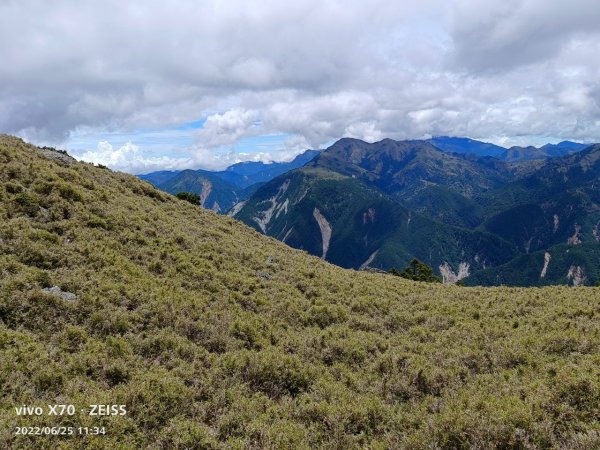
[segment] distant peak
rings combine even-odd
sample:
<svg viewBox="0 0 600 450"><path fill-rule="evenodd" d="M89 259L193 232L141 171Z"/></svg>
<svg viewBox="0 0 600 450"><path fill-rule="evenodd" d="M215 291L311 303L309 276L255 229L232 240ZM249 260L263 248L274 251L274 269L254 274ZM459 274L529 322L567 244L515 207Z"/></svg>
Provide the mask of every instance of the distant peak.
<svg viewBox="0 0 600 450"><path fill-rule="evenodd" d="M343 137L334 143L333 145L341 145L355 143L361 143L366 144L367 142L361 140L356 138L347 137Z"/></svg>

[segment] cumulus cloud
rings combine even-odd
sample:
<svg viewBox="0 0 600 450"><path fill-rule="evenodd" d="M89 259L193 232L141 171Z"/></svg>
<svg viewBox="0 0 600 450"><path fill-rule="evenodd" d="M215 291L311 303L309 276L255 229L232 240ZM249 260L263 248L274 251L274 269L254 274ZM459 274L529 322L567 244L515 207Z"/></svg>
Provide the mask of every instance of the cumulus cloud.
<svg viewBox="0 0 600 450"><path fill-rule="evenodd" d="M197 145L183 149L184 156L150 155L138 146L130 142L116 148L107 141L99 141L96 149L72 154L76 159L87 162L104 165L116 170L136 174L143 174L161 170L179 170L199 168L211 170L221 170L233 164L244 161L254 161L267 163L289 161L307 149L307 142L300 136L294 136L286 140L282 148L276 151L236 152L232 150L221 152L216 152L212 149Z"/></svg>
<svg viewBox="0 0 600 450"><path fill-rule="evenodd" d="M288 158L303 148L317 148L346 135L369 140L415 138L441 134L462 135L510 144L528 139L574 139L600 142L600 36L597 25L600 18L600 4L593 0L473 0L404 2L340 0L257 1L181 0L170 2L151 0L89 2L22 0L0 2L0 131L18 134L36 143L67 144L81 129L125 133L146 128L175 127L186 122L202 120L205 125L193 135L194 145L157 153L142 146L101 145L80 154L122 170L133 171L180 167L188 163L214 168L241 158ZM259 136L289 135L279 151L232 152L239 142Z"/></svg>
<svg viewBox="0 0 600 450"><path fill-rule="evenodd" d="M259 127L256 122L259 116L258 111L251 111L240 109L233 109L221 114L214 114L209 116L206 120L202 128L196 135L197 141L204 146L210 148L217 148L226 145L230 145L238 141L240 138L254 135L259 132Z"/></svg>
<svg viewBox="0 0 600 450"><path fill-rule="evenodd" d="M133 173L145 173L160 170L177 170L184 169L190 166L194 161L190 158L172 158L164 156L149 157L142 152L137 145L131 143L127 143L121 147L116 149L108 141L102 141L98 143L97 149L88 151L78 155L74 155L77 159L91 163L100 164L110 167L116 170Z"/></svg>

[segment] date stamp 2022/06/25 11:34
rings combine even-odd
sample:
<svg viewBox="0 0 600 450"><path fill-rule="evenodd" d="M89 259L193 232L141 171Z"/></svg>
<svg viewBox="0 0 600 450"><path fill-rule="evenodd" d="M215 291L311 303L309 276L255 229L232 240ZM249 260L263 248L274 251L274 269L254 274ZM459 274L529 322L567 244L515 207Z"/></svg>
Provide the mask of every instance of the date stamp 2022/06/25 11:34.
<svg viewBox="0 0 600 450"><path fill-rule="evenodd" d="M40 406L22 405L14 407L15 416L18 417L20 423L14 426L13 431L15 435L45 436L52 435L103 435L107 434L107 430L104 424L97 426L86 423L78 424L70 421L66 424L61 424L41 423L42 419L49 418L63 418L68 417L73 418L79 415L87 417L100 417L123 416L127 415L127 405L98 404L90 404L79 408L72 404L49 404L45 406ZM31 419L32 423L26 423L27 418Z"/></svg>

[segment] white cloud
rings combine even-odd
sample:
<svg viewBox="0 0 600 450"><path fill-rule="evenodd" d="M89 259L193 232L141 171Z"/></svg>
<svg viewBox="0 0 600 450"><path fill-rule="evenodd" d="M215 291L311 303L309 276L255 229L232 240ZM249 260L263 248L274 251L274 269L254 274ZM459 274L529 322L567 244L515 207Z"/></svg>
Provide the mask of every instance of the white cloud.
<svg viewBox="0 0 600 450"><path fill-rule="evenodd" d="M87 153L95 158L116 158L116 166L129 171L147 167L174 167L186 161L212 168L240 157L228 151L245 139L276 134L289 135L294 142L282 146L282 155L303 145L314 149L346 135L372 140L387 137L400 139L447 134L509 142L546 137L600 141L600 41L599 37L600 5L596 0L473 0L404 2L339 0L257 1L181 0L167 3L156 0L87 2L25 0L0 3L0 131L19 134L36 143L65 143L82 129L125 134L139 129L172 127L202 118L206 125L194 136L196 145L177 148L167 145L161 155L141 144L137 152L116 143L113 150L92 149ZM278 158L277 152L258 150L247 157Z"/></svg>
<svg viewBox="0 0 600 450"><path fill-rule="evenodd" d="M198 142L203 146L209 148L216 148L237 142L240 138L255 135L258 131L258 127L256 123L259 114L255 111L244 110L239 108L230 110L222 114L214 114L209 116L206 120L203 127L196 135Z"/></svg>
<svg viewBox="0 0 600 450"><path fill-rule="evenodd" d="M382 132L377 128L377 124L373 121L354 123L349 126L345 130L344 135L348 137L355 138L363 140L367 142L375 142L381 140L383 136Z"/></svg>
<svg viewBox="0 0 600 450"><path fill-rule="evenodd" d="M252 152L236 152L232 150L223 152L216 152L212 149L196 145L185 149L179 153L186 153L185 157L154 156L133 143L129 142L117 148L107 141L99 141L96 149L72 154L76 159L87 162L104 165L115 170L137 174L142 174L160 170L173 170L196 169L221 170L232 164L244 161L261 161L265 163L289 161L307 149L306 142L302 137L291 137L284 145L283 149L273 152L266 151Z"/></svg>
<svg viewBox="0 0 600 450"><path fill-rule="evenodd" d="M146 155L140 150L138 146L132 143L127 143L116 150L108 141L100 141L97 146L97 150L89 151L74 156L79 160L107 166L117 170L133 173L145 173L160 170L175 170L184 169L190 166L194 161L189 158L181 158L177 159L164 156L150 156Z"/></svg>

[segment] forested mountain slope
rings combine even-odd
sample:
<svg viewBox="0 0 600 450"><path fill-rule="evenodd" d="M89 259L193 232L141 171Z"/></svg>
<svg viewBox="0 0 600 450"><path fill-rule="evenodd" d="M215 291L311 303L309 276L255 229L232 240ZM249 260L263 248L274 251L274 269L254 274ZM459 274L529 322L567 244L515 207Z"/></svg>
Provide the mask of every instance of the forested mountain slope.
<svg viewBox="0 0 600 450"><path fill-rule="evenodd" d="M386 270L402 266L415 257L429 264L447 281L455 281L470 276L469 283L522 285L581 284L594 285L600 278L597 261L600 249L600 145L594 145L560 158L509 163L489 156L481 157L470 154L445 153L425 141L395 141L388 139L373 144L354 139L342 139L321 153L304 168L283 175L262 186L248 200L237 204L231 214L262 232L344 267L375 267ZM495 266L502 266L502 274L493 272ZM539 256L526 256L541 251L542 264ZM473 275L482 270L487 272L481 276Z"/></svg>

